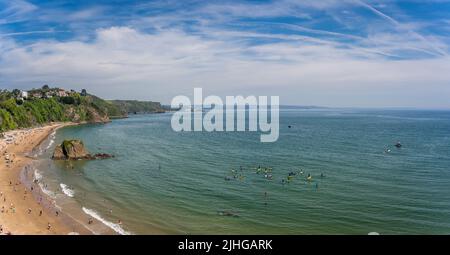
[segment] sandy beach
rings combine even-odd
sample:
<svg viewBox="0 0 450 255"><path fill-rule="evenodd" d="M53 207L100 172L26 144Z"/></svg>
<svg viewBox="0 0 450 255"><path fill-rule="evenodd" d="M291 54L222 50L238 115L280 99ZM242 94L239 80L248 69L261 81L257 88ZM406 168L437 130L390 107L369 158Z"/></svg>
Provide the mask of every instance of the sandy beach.
<svg viewBox="0 0 450 255"><path fill-rule="evenodd" d="M33 159L26 156L26 153L31 151L43 141L55 130L64 126L73 125L73 123L53 123L43 127L9 131L4 133L4 138L0 139L0 227L1 234L10 234L14 235L21 234L67 234L73 231L68 225L63 223L56 211L42 205L21 182L20 177L21 170L26 166L31 163Z"/></svg>

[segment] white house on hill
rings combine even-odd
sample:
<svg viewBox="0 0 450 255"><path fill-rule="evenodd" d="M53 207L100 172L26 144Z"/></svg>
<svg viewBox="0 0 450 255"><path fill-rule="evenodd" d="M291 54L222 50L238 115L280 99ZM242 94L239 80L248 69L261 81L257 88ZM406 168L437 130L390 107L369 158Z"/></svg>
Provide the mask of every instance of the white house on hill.
<svg viewBox="0 0 450 255"><path fill-rule="evenodd" d="M26 91L21 91L20 96L20 97L24 98L28 98L28 92Z"/></svg>

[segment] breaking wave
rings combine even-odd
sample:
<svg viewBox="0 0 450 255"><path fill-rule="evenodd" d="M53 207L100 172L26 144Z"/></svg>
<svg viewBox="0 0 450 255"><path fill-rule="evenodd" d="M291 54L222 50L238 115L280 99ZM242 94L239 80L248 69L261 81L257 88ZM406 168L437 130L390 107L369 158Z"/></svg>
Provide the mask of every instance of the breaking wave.
<svg viewBox="0 0 450 255"><path fill-rule="evenodd" d="M73 191L75 190L70 189L66 184L62 183L60 185L62 192L66 195L70 197L74 197L75 192Z"/></svg>
<svg viewBox="0 0 450 255"><path fill-rule="evenodd" d="M106 220L103 218L95 211L94 210L83 207L82 210L87 214L99 221L113 230L117 233L121 235L130 235L131 233L126 231L118 224L116 224Z"/></svg>

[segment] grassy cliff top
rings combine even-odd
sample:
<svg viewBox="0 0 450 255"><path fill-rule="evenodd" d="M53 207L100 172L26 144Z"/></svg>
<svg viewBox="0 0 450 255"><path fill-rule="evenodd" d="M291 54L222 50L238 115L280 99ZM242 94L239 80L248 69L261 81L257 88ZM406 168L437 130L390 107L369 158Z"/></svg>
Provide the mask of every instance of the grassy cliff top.
<svg viewBox="0 0 450 255"><path fill-rule="evenodd" d="M51 122L62 121L85 122L106 122L113 118L117 118L126 117L129 112L160 112L164 111L159 103L153 102L149 102L122 100L105 100L93 95L89 94L84 90L77 92L72 90L68 91L58 88L51 88L45 86L41 89L35 89L28 91L28 96L24 97L20 90L15 89L11 91L5 90L0 91L0 132L18 128L24 128Z"/></svg>

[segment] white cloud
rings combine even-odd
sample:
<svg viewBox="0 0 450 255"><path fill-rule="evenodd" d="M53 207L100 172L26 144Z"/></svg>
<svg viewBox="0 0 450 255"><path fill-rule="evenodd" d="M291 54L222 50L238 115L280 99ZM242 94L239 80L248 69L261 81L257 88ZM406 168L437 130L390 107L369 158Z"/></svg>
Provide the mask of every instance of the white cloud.
<svg viewBox="0 0 450 255"><path fill-rule="evenodd" d="M73 41L66 42L50 41L42 41L26 46L20 45L10 39L0 38L0 83L27 88L47 83L75 89L85 88L101 96L112 98L132 98L152 100L161 100L167 103L175 95L192 93L194 87L203 87L206 93L217 94L221 96L241 94L280 95L282 104L310 104L344 106L400 106L449 107L450 58L446 57L412 60L391 60L372 53L365 48L342 48L340 44L312 41L307 43L303 41L275 42L262 45L250 45L237 41L207 39L177 30L164 31L152 34L144 33L128 27L112 27L97 30L95 40L91 42Z"/></svg>
<svg viewBox="0 0 450 255"><path fill-rule="evenodd" d="M450 107L450 71L450 59L448 55L448 36L418 33L434 25L409 19L403 14L399 20L392 0L373 1L345 0L305 1L284 0L264 3L233 4L208 2L186 10L179 8L167 12L133 16L134 8L141 10L180 6L181 2L154 2L133 7L116 18L109 7L95 5L73 11L55 8L41 9L24 1L5 2L7 7L0 11L0 25L29 19L33 22L54 22L64 24L68 19L66 30L47 29L0 32L0 87L36 87L46 83L57 86L79 89L84 88L102 97L170 101L173 96L180 94L190 95L195 87L203 87L205 92L222 96L242 94L280 95L282 104L293 104L341 106L391 106ZM72 36L64 41L41 39L24 42L15 40L27 35L48 35L71 30ZM296 22L276 22L276 17L295 17Z"/></svg>

